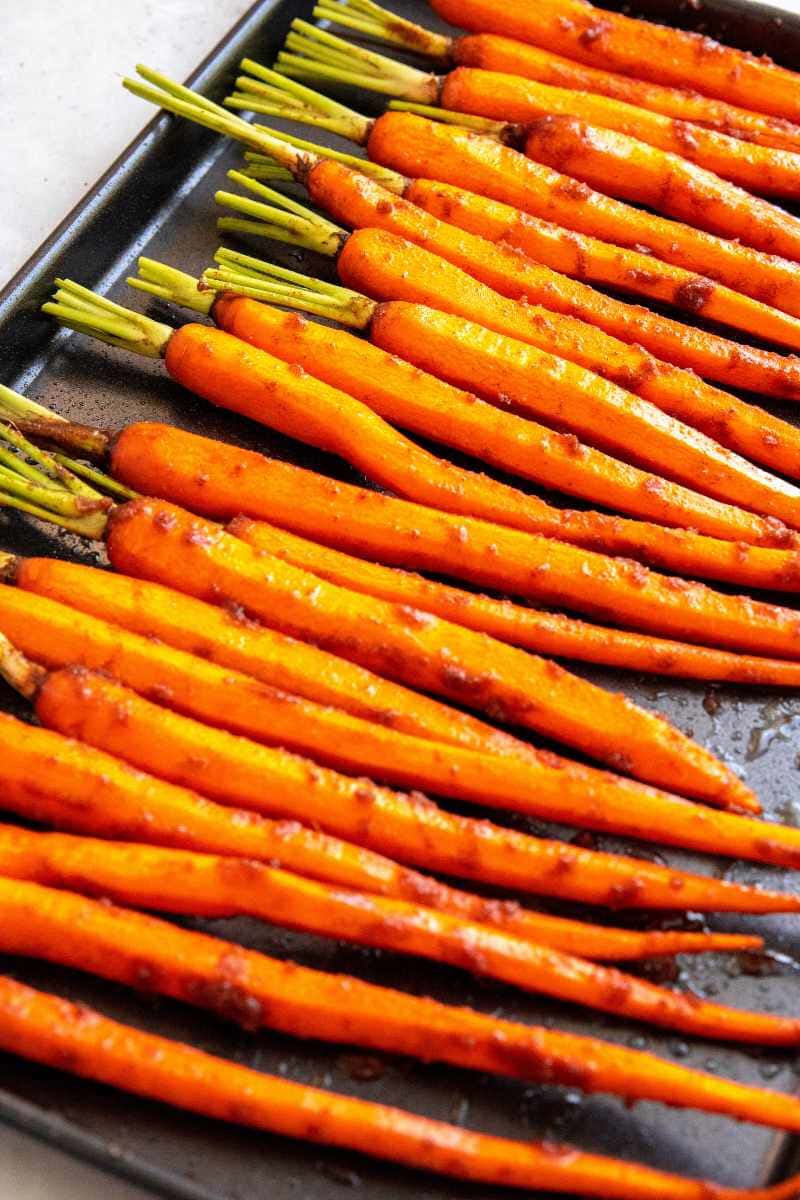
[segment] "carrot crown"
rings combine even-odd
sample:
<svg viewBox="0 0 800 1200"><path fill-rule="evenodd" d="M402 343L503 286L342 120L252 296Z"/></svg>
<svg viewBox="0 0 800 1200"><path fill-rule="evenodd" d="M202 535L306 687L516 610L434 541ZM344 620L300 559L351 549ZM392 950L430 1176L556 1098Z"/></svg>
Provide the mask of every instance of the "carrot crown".
<svg viewBox="0 0 800 1200"><path fill-rule="evenodd" d="M208 269L203 276L203 284L217 292L247 296L262 301L328 318L351 328L362 329L368 327L377 306L375 302L361 294L346 288L301 274L256 258L220 248L215 255L216 268Z"/></svg>
<svg viewBox="0 0 800 1200"><path fill-rule="evenodd" d="M315 91L247 57L240 63L240 69L246 73L236 78L236 91L224 101L225 107L240 109L293 119L340 135L359 144L366 144L373 121L354 110Z"/></svg>
<svg viewBox="0 0 800 1200"><path fill-rule="evenodd" d="M31 661L8 640L4 635L0 633L0 676L25 699L33 700L47 675L46 670ZM0 570L11 568L16 560L12 555L0 554Z"/></svg>
<svg viewBox="0 0 800 1200"><path fill-rule="evenodd" d="M129 276L125 282L133 288L162 300L166 300L204 315L209 314L215 296L206 290L199 279L188 274L143 256L137 260L138 276Z"/></svg>
<svg viewBox="0 0 800 1200"><path fill-rule="evenodd" d="M326 79L332 82L348 84L387 95L416 102L429 103L438 101L441 85L440 77L398 62L388 57L349 42L300 19L294 19L285 43L285 49L279 54L275 69L278 73L296 79Z"/></svg>
<svg viewBox="0 0 800 1200"><path fill-rule="evenodd" d="M348 235L347 231L292 199L239 171L230 170L227 177L259 199L254 199L225 191L218 191L214 197L218 204L240 215L218 219L218 226L221 231L252 234L300 246L336 258Z"/></svg>
<svg viewBox="0 0 800 1200"><path fill-rule="evenodd" d="M320 0L311 14L319 20L326 20L385 44L397 46L431 58L449 60L452 54L453 39L437 33L397 15L381 7L372 0Z"/></svg>

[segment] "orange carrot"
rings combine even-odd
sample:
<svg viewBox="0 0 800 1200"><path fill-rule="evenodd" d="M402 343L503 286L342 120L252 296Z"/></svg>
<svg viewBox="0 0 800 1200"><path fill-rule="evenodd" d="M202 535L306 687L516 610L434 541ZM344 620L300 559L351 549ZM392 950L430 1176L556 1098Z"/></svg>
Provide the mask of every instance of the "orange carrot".
<svg viewBox="0 0 800 1200"><path fill-rule="evenodd" d="M800 121L800 81L797 74L743 51L719 44L709 37L679 29L673 29L602 9L580 0L538 0L536 5L511 9L495 0L431 0L432 7L446 20L471 30L512 36L587 64L682 88L690 80L698 92L793 121Z"/></svg>
<svg viewBox="0 0 800 1200"><path fill-rule="evenodd" d="M396 432L387 421L455 447L496 466L542 483L659 521L695 529L724 540L774 544L785 537L783 529L749 512L716 501L615 460L511 414L502 413L382 352L347 332L310 324L246 298L230 302L225 296L216 306L219 324L256 349L256 356L234 351L202 326L184 326L167 351L169 373L206 398L345 459L373 480L406 497L447 510L480 517L529 532L562 535L563 515L527 494L438 458ZM671 474L683 474L679 460L708 467L706 440L625 394L621 406L635 409L649 429L655 421L662 425L650 441L667 446L677 439L682 451L672 453ZM220 383L207 381L189 366L206 341ZM581 523L599 535L615 521L599 514L582 514ZM728 490L738 491L738 468L726 473L731 457L726 455L722 473L735 480ZM663 542L663 530L645 526L642 538ZM727 482L717 487L704 476L706 491L726 491ZM613 403L621 394L609 391Z"/></svg>
<svg viewBox="0 0 800 1200"><path fill-rule="evenodd" d="M800 1126L800 1101L764 1089L745 1086L660 1060L655 1056L587 1037L518 1024L369 983L287 962L148 916L32 883L1 879L0 900L5 917L0 933L3 948L16 954L44 958L130 986L141 987L145 969L152 988L175 999L206 1008L253 1031L266 1026L297 1037L349 1043L514 1077L620 1094L628 1101L647 1098L724 1114L792 1130ZM84 888L81 850L99 858L88 840L7 829L3 831L3 854L18 880L17 849L28 873L49 874L54 849L60 851L55 869L62 889L66 880L61 869L79 873ZM216 890L231 893L237 876L253 865L229 858L213 880ZM111 847L114 859L123 866L139 864L144 847L128 846L124 862L122 848ZM42 858L33 863L25 849L36 847ZM188 855L195 871L206 856ZM230 900L237 909L241 891ZM63 936L65 922L70 926L70 936Z"/></svg>
<svg viewBox="0 0 800 1200"><path fill-rule="evenodd" d="M800 320L704 277L637 251L611 245L592 237L564 229L508 205L447 184L417 178L405 189L405 197L439 218L490 241L513 248L562 274L658 300L795 350L800 348ZM676 325L652 314L647 345L659 358L696 370L702 377L731 386L786 397L786 362L751 346L739 346L735 355L731 342L687 325ZM636 341L645 322L641 313L628 330L631 308L595 303L591 322L625 341Z"/></svg>
<svg viewBox="0 0 800 1200"><path fill-rule="evenodd" d="M257 1071L103 1017L95 1011L30 988L7 977L0 977L0 1048L17 1056L81 1076L192 1112L272 1133L356 1150L375 1157L437 1173L500 1186L568 1191L606 1200L706 1200L711 1185L595 1155L544 1144L515 1142L477 1133L367 1101L339 1095ZM715 1188L717 1200L794 1200L798 1180L768 1188L753 1190Z"/></svg>
<svg viewBox="0 0 800 1200"><path fill-rule="evenodd" d="M537 161L563 169L573 177L614 197L648 205L667 215L711 233L739 241L758 250L796 261L800 255L800 222L780 208L759 198L679 155L647 145L645 141L582 121L578 116L542 116L528 127L524 152ZM695 136L691 129L687 135L687 150Z"/></svg>
<svg viewBox="0 0 800 1200"><path fill-rule="evenodd" d="M602 376L624 390L624 395L614 394L623 413L637 414L637 404L627 394L632 393L647 405L639 414L647 423L647 441L629 442L627 453L645 463L661 423L668 417L681 424L662 425L661 432L674 435L670 462L681 455L681 444L703 473L694 485L721 498L737 496L739 505L793 522L797 489L747 463L740 453L792 474L800 474L797 429L779 420L773 428L768 415L676 368L667 367L638 347L626 344L572 318L557 317L504 296L442 258L382 230L361 228L349 239L338 260L342 282L381 300L404 300L439 309L531 345ZM671 466L671 475L684 474L684 468ZM714 436L728 446L727 451L710 439Z"/></svg>
<svg viewBox="0 0 800 1200"><path fill-rule="evenodd" d="M299 537L262 521L257 524L239 517L228 525L229 531L276 556L336 584L386 600L411 606L535 652L657 674L793 688L800 686L800 664L781 660L761 659L582 622L568 617L461 590L394 567L385 567ZM83 597L77 597L76 606L87 610Z"/></svg>
<svg viewBox="0 0 800 1200"><path fill-rule="evenodd" d="M791 659L800 658L800 626L793 610L716 592L697 583L657 575L633 564L468 518L461 518L340 482L264 456L163 426L143 424L127 428L116 440L112 457L116 475L130 486L224 521L242 512L379 562L447 574L486 587L601 617L607 621L691 641ZM229 486L230 477L236 480L235 494Z"/></svg>
<svg viewBox="0 0 800 1200"><path fill-rule="evenodd" d="M50 730L33 728L0 713L1 765L4 809L31 820L85 835L176 847L283 865L285 869L347 888L418 901L436 895L437 885L377 854L308 829L293 821L273 822L251 811L221 806L182 788L143 774L106 753L72 741ZM677 871L644 861L585 849L502 830L506 845L497 844L498 881L521 889L620 908L635 907L768 913L800 911L800 898Z"/></svg>
<svg viewBox="0 0 800 1200"><path fill-rule="evenodd" d="M97 894L134 907L209 917L247 915L284 927L357 944L389 949L480 973L526 990L665 1027L720 1039L785 1046L800 1043L800 1020L742 1011L703 1001L593 963L419 905L331 887L263 864L178 850L51 835L11 833L8 849L0 826L0 870L5 877ZM47 945L73 937L80 946L81 934L74 924L76 905L70 898L52 897L43 957L59 958ZM0 925L13 927L8 944L0 931L0 949L14 949L13 924L20 918L16 884L0 877ZM11 896L10 912L2 910L5 896Z"/></svg>

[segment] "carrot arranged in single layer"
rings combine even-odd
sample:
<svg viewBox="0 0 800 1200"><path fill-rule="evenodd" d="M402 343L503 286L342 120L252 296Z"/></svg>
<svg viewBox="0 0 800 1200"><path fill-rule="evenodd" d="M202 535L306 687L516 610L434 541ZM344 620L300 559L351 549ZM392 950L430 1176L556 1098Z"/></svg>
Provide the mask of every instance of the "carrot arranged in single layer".
<svg viewBox="0 0 800 1200"><path fill-rule="evenodd" d="M536 218L516 208L448 184L420 179L412 181L404 192L406 198L445 221L498 244L511 247L565 275L649 297L796 350L800 348L800 320L704 277L640 252L615 246ZM659 358L693 369L702 377L731 386L786 397L786 362L751 346L738 345L735 352L731 342L691 326L665 322L652 312L647 345ZM630 306L595 304L591 322L626 341L636 341L644 322L643 315L629 327Z"/></svg>
<svg viewBox="0 0 800 1200"><path fill-rule="evenodd" d="M160 585L57 559L18 559L14 565L14 579L19 586L148 637L152 637L285 690L412 735L494 753L529 753L529 747L497 728L383 678L351 662L246 619L244 613L211 605ZM540 654L676 677L764 686L800 687L800 663L743 655L598 625L456 588L408 572L368 562L260 523L256 531L259 542L276 555L344 587L433 613L448 620ZM247 540L253 526L233 521L229 530Z"/></svg>
<svg viewBox="0 0 800 1200"><path fill-rule="evenodd" d="M763 1089L735 1083L600 1040L511 1022L341 975L335 975L281 960L146 915L29 882L20 882L16 872L17 850L28 876L49 873L54 852L60 889L77 873L79 888L84 887L83 854L96 866L99 855L90 840L3 829L3 856L18 880L0 879L0 902L4 915L0 936L5 951L54 961L130 986L141 987L144 969L148 970L150 985L161 994L211 1010L253 1032L265 1026L298 1037L343 1042L523 1079L620 1094L628 1101L648 1099L715 1112L791 1130L800 1128L800 1101ZM233 886L251 864L230 858L222 861L212 880L216 894L230 896L234 912L239 906L242 888ZM115 847L109 847L122 872L113 870L112 861L99 865L115 885L119 876L130 886L127 867L140 864L144 853L153 866L152 852L137 846ZM210 863L207 856L181 855L193 863L186 882ZM32 861L27 846L36 847L42 857ZM72 927L64 937L65 921Z"/></svg>
<svg viewBox="0 0 800 1200"><path fill-rule="evenodd" d="M529 755L529 746L494 726L377 675L349 661L249 620L242 610L208 604L162 585L55 558L16 559L11 570L17 587L42 595L148 638L154 638L223 667L229 667L279 689L333 707L385 727L446 744L454 744L489 753Z"/></svg>
<svg viewBox="0 0 800 1200"><path fill-rule="evenodd" d="M492 138L402 112L386 112L375 122L367 143L371 160L409 176L436 179L509 204L557 224L621 246L647 249L659 258L704 275L794 315L800 317L800 285L795 264L618 201L561 172L545 166Z"/></svg>
<svg viewBox="0 0 800 1200"><path fill-rule="evenodd" d="M511 935L415 904L333 887L259 863L168 848L157 848L55 835L22 834L12 828L9 840L0 826L0 874L12 878L97 894L134 907L209 917L247 915L284 927L356 944L398 951L482 974L535 993L541 993L597 1010L716 1039L785 1046L800 1043L800 1020L737 1010L663 988L616 970L522 940ZM67 896L60 905L54 896L46 931L43 957L59 959L57 944L72 937L79 946L82 937L73 924L77 905ZM0 930L0 950L14 950L13 925L19 918L15 885L0 877L0 928L13 927L8 943ZM5 896L11 893L11 911L2 911Z"/></svg>
<svg viewBox="0 0 800 1200"><path fill-rule="evenodd" d="M640 159L649 161L653 171L671 171L677 188L691 179L699 207L701 190L712 185L706 175L716 176L715 193L727 208L734 198L718 186L722 180L759 194L794 200L800 196L800 155L792 151L767 147L742 141L728 134L654 113L631 102L524 79L512 73L461 66L442 78L438 100L445 109L530 126L543 117L579 118L592 142L596 131L610 131L636 140ZM771 207L756 201L752 202L760 218L764 209L774 222L780 217ZM671 214L689 220L688 210ZM651 147L661 153L651 156L644 147ZM752 232L745 241L752 245ZM661 156L668 153L669 163Z"/></svg>
<svg viewBox="0 0 800 1200"><path fill-rule="evenodd" d="M294 821L272 821L253 812L221 806L186 789L143 774L110 755L47 730L34 728L0 713L0 768L3 784L3 810L80 834L182 848L283 865L285 869L347 888L430 903L440 885L373 852L308 829ZM707 911L800 912L800 898L681 872L647 862L502 830L504 841L494 853L492 826L482 825L477 834L487 831L487 882L493 856L503 886L621 908L685 908Z"/></svg>
<svg viewBox="0 0 800 1200"><path fill-rule="evenodd" d="M450 39L450 57L454 64L511 74L553 85L609 97L673 118L677 122L699 125L750 143L800 152L800 125L709 97L689 88L695 77L682 80L678 86L667 86L588 65L516 39L488 33L478 33Z"/></svg>
<svg viewBox="0 0 800 1200"><path fill-rule="evenodd" d="M509 7L495 0L431 0L432 8L447 20L466 29L511 36L588 64L644 79L684 88L688 80L701 93L794 121L800 121L800 79L797 74L743 51L722 45L706 35L670 28L596 7L582 0L537 0L536 5Z"/></svg>
<svg viewBox="0 0 800 1200"><path fill-rule="evenodd" d="M741 655L587 623L560 614L543 611L459 589L395 567L382 566L294 535L273 525L237 517L228 527L231 533L333 583L386 600L415 607L538 653L671 676L795 688L800 686L800 663Z"/></svg>
<svg viewBox="0 0 800 1200"><path fill-rule="evenodd" d="M257 349L255 356L237 353L201 326L183 327L179 343L171 344L166 357L170 373L205 398L346 459L368 477L410 499L536 533L562 534L562 512L509 486L439 459L393 429L394 424L454 447L492 465L558 489L670 525L685 527L728 540L774 544L785 536L771 522L640 470L520 417L503 412L420 371L345 331L323 327L246 298L230 301L224 298L217 307L219 325ZM204 343L218 383L191 368ZM707 460L693 429L679 444L690 447L682 458ZM657 411L662 442L670 442L678 435L672 420ZM584 514L581 521L601 532L616 520L600 514ZM663 530L645 526L641 536L662 542ZM623 404L644 410L644 405L626 397ZM246 370L249 383L234 377Z"/></svg>
<svg viewBox="0 0 800 1200"><path fill-rule="evenodd" d="M542 116L528 127L524 152L535 160L562 170L584 183L614 197L651 206L655 210L722 237L736 239L756 249L796 261L800 256L800 221L781 208L755 196L684 157L650 145L636 137L588 123L577 116Z"/></svg>
<svg viewBox="0 0 800 1200"><path fill-rule="evenodd" d="M357 1150L367 1155L438 1174L509 1187L569 1192L610 1200L707 1200L711 1185L628 1163L546 1144L516 1142L474 1132L392 1108L272 1076L101 1016L98 1012L26 986L7 977L0 977L0 1047L8 1053L103 1083L195 1113L279 1135ZM715 1200L795 1200L798 1184L797 1180L764 1189L746 1190L714 1187Z"/></svg>
<svg viewBox="0 0 800 1200"><path fill-rule="evenodd" d="M637 346L627 344L579 321L531 307L502 295L446 260L383 230L363 228L352 234L338 260L342 282L381 300L404 300L446 311L575 364L617 385L623 392L612 394L623 417L639 416L643 432L638 441L627 440L627 454L645 462L654 455L653 444L672 447L661 460L661 469L688 478L690 473L683 464L684 456L696 463L700 473L693 486L793 524L796 520L797 488L761 470L738 455L743 454L794 475L800 475L800 435L795 428L779 420L773 430L767 415L677 368L668 367ZM593 385L596 395L609 396L601 387ZM608 421L604 442L611 443ZM647 406L641 409L631 393Z"/></svg>
<svg viewBox="0 0 800 1200"><path fill-rule="evenodd" d="M422 796L398 794L364 780L352 779L295 756L201 724L151 703L108 678L77 667L48 675L37 698L37 711L46 726L80 740L178 786L187 787L226 805L272 817L293 819L414 865L487 880L493 876L511 886L520 876L519 868L503 869L502 856L524 860L529 839L503 829L446 813ZM613 929L538 913L511 902L503 902L461 891L410 871L399 873L383 868L378 889L372 881L358 890L415 902L465 920L491 926L515 936L589 959L621 960L658 954L758 948L761 939L744 936ZM151 733L158 728L157 744Z"/></svg>
<svg viewBox="0 0 800 1200"><path fill-rule="evenodd" d="M791 659L800 659L800 621L792 610L714 591L699 584L653 574L640 566L469 518L461 518L327 478L292 465L165 426L144 424L130 427L115 439L113 470L129 486L224 521L244 513L379 562L447 574L486 587L601 617L611 622L691 641Z"/></svg>
<svg viewBox="0 0 800 1200"><path fill-rule="evenodd" d="M44 597L4 588L0 590L0 628L22 652L50 667L78 664L111 671L126 685L199 719L261 741L299 750L332 765L490 805L550 814L555 819L597 820L607 829L612 809L617 809L627 831L642 830L641 802L651 789L532 749L527 759L484 754L413 738L307 701L69 609ZM334 615L347 656L386 664L395 657L393 674L405 658L420 678L473 704L495 691L496 712L530 721L521 693L529 683L537 660L505 646L412 609L407 610L326 584L314 576L254 552L250 546L201 521L183 527L185 532L209 539L200 556L198 582L183 590L218 602L220 595L235 596L248 610L285 629L293 627L318 644L333 639L327 631ZM561 721L566 725L582 693L598 692L593 712L604 715L610 730L642 722L652 729L649 774L667 769L661 760L675 758L672 784L707 796L712 802L753 810L757 805L749 789L727 768L660 718L638 710L629 702L575 678L574 686L562 667L542 662L542 685L561 690L569 701ZM141 549L141 535L157 513L178 512L169 505L143 505L138 513L129 511L112 536L112 557L136 561ZM469 674L469 640L483 653L491 649L495 668L488 681ZM522 683L503 683L502 658L531 664ZM152 578L173 569L162 564L158 546L148 567L131 572ZM296 589L295 602L279 613L270 611L287 585ZM596 813L585 799L594 786L606 797ZM631 765L619 755L626 739L620 736L610 751L626 769ZM210 596L206 581L209 568L217 574L220 588ZM635 764L645 751L630 747ZM505 772L517 760L522 774ZM319 621L306 608L323 608ZM672 798L653 791L654 803ZM386 622L380 638L372 632ZM172 536L162 530L167 547ZM363 625L351 638L349 629Z"/></svg>

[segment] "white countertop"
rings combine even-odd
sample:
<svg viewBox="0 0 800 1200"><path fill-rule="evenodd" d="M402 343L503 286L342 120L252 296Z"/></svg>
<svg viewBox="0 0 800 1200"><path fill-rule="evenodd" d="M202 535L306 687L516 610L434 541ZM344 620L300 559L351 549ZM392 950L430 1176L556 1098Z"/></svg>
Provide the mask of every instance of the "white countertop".
<svg viewBox="0 0 800 1200"><path fill-rule="evenodd" d="M177 78L184 78L249 6L249 0L45 0L0 0L2 36L0 43L0 161L3 165L3 185L0 189L0 286L10 277L150 117L150 110L123 91L117 81L140 60ZM153 1200L150 1196L0 1125L0 1200ZM800 0L785 0L784 8L800 12Z"/></svg>

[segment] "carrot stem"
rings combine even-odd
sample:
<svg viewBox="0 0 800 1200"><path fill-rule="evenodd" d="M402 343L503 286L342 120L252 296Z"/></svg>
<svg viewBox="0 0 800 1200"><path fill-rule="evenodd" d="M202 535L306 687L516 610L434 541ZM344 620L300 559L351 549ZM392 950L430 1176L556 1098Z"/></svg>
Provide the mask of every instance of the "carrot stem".
<svg viewBox="0 0 800 1200"><path fill-rule="evenodd" d="M454 125L496 137L500 141L507 141L513 128L507 123L476 115L463 113L437 106L394 99L387 106L393 110L413 113L439 122Z"/></svg>
<svg viewBox="0 0 800 1200"><path fill-rule="evenodd" d="M237 77L235 86L237 91L225 101L226 107L247 109L270 115L284 116L340 135L359 144L364 144L368 138L372 123L369 119L349 108L293 80L250 59L243 59L240 68L248 74ZM258 99L258 110L252 108L251 101Z"/></svg>
<svg viewBox="0 0 800 1200"><path fill-rule="evenodd" d="M146 257L142 256L137 260L138 276L128 278L127 282L129 286L160 299L168 300L199 313L208 315L214 300L213 295L201 289L199 280L186 273Z"/></svg>
<svg viewBox="0 0 800 1200"><path fill-rule="evenodd" d="M56 279L57 288L53 299L42 306L43 311L55 317L63 325L107 343L147 357L162 358L173 331L171 327L115 303L68 279Z"/></svg>
<svg viewBox="0 0 800 1200"><path fill-rule="evenodd" d="M453 39L430 30L382 8L372 0L320 0L312 12L314 18L331 22L389 45L393 45L432 58L444 60L451 58Z"/></svg>
<svg viewBox="0 0 800 1200"><path fill-rule="evenodd" d="M348 235L345 230L288 197L238 171L230 170L228 178L262 199L254 200L225 191L217 191L215 201L222 206L244 216L251 227L245 231L281 240L330 257L337 255ZM218 224L221 229L241 228L233 226L229 218L222 218Z"/></svg>

